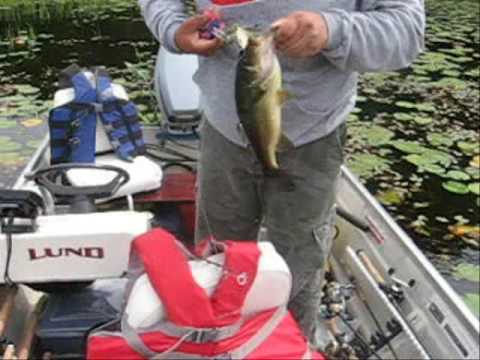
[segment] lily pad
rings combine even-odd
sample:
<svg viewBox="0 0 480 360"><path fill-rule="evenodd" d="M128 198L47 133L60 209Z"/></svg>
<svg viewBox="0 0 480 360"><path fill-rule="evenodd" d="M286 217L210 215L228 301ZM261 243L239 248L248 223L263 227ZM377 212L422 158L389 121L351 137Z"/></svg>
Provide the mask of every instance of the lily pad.
<svg viewBox="0 0 480 360"><path fill-rule="evenodd" d="M440 165L434 164L425 164L420 167L420 170L426 171L426 172L441 176L444 175L446 170L442 167Z"/></svg>
<svg viewBox="0 0 480 360"><path fill-rule="evenodd" d="M0 136L0 148L1 150L0 157L5 153L17 151L21 149L22 145L18 143L13 141L8 137L4 136Z"/></svg>
<svg viewBox="0 0 480 360"><path fill-rule="evenodd" d="M395 140L390 143L393 147L405 153L414 154L419 154L423 153L428 149L414 141L400 140Z"/></svg>
<svg viewBox="0 0 480 360"><path fill-rule="evenodd" d="M446 190L453 193L458 194L468 194L470 191L469 187L463 183L458 182L454 181L449 181L442 183L442 187Z"/></svg>
<svg viewBox="0 0 480 360"><path fill-rule="evenodd" d="M479 153L480 151L480 145L476 142L469 142L461 141L457 143L457 146L467 155L474 155Z"/></svg>
<svg viewBox="0 0 480 360"><path fill-rule="evenodd" d="M467 305L477 317L480 316L480 295L475 293L469 293L464 296L464 300Z"/></svg>
<svg viewBox="0 0 480 360"><path fill-rule="evenodd" d="M13 128L17 126L17 125L16 121L10 120L4 120L0 118L0 129L4 129Z"/></svg>
<svg viewBox="0 0 480 360"><path fill-rule="evenodd" d="M442 133L433 133L427 135L427 139L431 145L436 147L439 146L444 146L449 147L453 145L454 141L449 136Z"/></svg>
<svg viewBox="0 0 480 360"><path fill-rule="evenodd" d="M365 139L366 143L374 147L382 145L387 143L393 138L395 134L391 131L382 126L374 125L370 126L366 126L362 125L363 126L358 126L352 127L352 132L354 132L358 138Z"/></svg>
<svg viewBox="0 0 480 360"><path fill-rule="evenodd" d="M423 103L421 104L417 104L416 109L417 107L417 110L425 112L435 112L436 108L435 108L434 104L430 103Z"/></svg>
<svg viewBox="0 0 480 360"><path fill-rule="evenodd" d="M28 128L35 127L41 125L43 122L43 120L38 118L32 118L25 120L21 122L22 125Z"/></svg>
<svg viewBox="0 0 480 360"><path fill-rule="evenodd" d="M347 162L350 169L358 176L362 178L369 178L375 175L382 173L390 168L389 161L376 155L372 154L361 154L355 154L349 158Z"/></svg>
<svg viewBox="0 0 480 360"><path fill-rule="evenodd" d="M387 205L397 205L401 204L404 200L405 196L405 192L401 189L389 189L391 190L382 191L376 194L375 196L382 204Z"/></svg>
<svg viewBox="0 0 480 360"><path fill-rule="evenodd" d="M470 162L469 165L475 168L479 168L480 170L480 155L476 155L478 156L474 156Z"/></svg>
<svg viewBox="0 0 480 360"><path fill-rule="evenodd" d="M32 95L36 94L41 90L30 85L15 85L16 89L20 94L25 95Z"/></svg>
<svg viewBox="0 0 480 360"><path fill-rule="evenodd" d="M42 142L44 140L29 140L28 142L27 140L26 146L31 147L29 148L37 149Z"/></svg>
<svg viewBox="0 0 480 360"><path fill-rule="evenodd" d="M397 101L395 104L396 106L401 107L408 109L415 109L417 106L417 104L411 102L405 101Z"/></svg>
<svg viewBox="0 0 480 360"><path fill-rule="evenodd" d="M454 276L460 279L463 279L475 282L480 282L480 266L466 263L462 263L457 266L454 271Z"/></svg>
<svg viewBox="0 0 480 360"><path fill-rule="evenodd" d="M434 120L430 117L422 116L416 116L414 119L415 123L419 124L420 125L427 125L432 123L433 121Z"/></svg>
<svg viewBox="0 0 480 360"><path fill-rule="evenodd" d="M438 163L442 165L447 167L451 165L454 161L454 158L449 154L445 152L438 150L430 149L426 149L426 150L422 155L429 159L430 159L431 163Z"/></svg>
<svg viewBox="0 0 480 360"><path fill-rule="evenodd" d="M0 167L3 166L17 166L21 165L25 163L26 158L20 154L16 152L1 152L0 155Z"/></svg>
<svg viewBox="0 0 480 360"><path fill-rule="evenodd" d="M480 196L480 182L476 182L474 183L470 183L468 186L469 191L474 194Z"/></svg>
<svg viewBox="0 0 480 360"><path fill-rule="evenodd" d="M452 171L448 171L445 175L445 177L455 180L463 181L466 180L470 180L470 175L462 171L454 170L450 170Z"/></svg>
<svg viewBox="0 0 480 360"><path fill-rule="evenodd" d="M477 180L479 180L480 178L480 169L473 167L467 167L466 169L465 167L465 172L470 175L472 179Z"/></svg>
<svg viewBox="0 0 480 360"><path fill-rule="evenodd" d="M400 121L411 121L415 119L415 116L409 113L399 112L393 114L394 118Z"/></svg>

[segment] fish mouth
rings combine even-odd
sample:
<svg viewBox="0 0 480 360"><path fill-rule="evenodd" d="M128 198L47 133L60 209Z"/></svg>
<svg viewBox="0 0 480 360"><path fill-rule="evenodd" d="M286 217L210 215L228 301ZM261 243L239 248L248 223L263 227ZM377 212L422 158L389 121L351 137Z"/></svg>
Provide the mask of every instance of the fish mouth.
<svg viewBox="0 0 480 360"><path fill-rule="evenodd" d="M274 47L273 42L274 38L273 33L270 32L266 33L252 35L249 37L247 46L246 51L256 55L254 55L256 59L263 63L265 59L268 64L274 56Z"/></svg>

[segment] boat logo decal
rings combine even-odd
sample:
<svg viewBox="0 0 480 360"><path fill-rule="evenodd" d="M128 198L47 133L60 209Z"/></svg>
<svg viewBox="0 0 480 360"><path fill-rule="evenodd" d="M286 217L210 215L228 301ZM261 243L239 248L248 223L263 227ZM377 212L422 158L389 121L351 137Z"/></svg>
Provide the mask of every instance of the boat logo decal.
<svg viewBox="0 0 480 360"><path fill-rule="evenodd" d="M65 247L63 248L43 248L43 250L39 250L30 248L28 250L29 256L31 261L49 258L61 258L70 257L74 256L79 257L95 259L104 259L104 249L100 247L85 247L73 248Z"/></svg>

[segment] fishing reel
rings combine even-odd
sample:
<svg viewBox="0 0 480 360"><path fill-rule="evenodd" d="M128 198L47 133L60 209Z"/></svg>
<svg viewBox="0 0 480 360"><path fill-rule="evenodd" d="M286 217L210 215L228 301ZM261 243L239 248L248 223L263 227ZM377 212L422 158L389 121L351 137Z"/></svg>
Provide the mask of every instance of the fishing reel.
<svg viewBox="0 0 480 360"><path fill-rule="evenodd" d="M323 350L329 359L344 360L357 360L360 358L356 354L354 348L347 343L342 343L334 341L327 345L327 347Z"/></svg>
<svg viewBox="0 0 480 360"><path fill-rule="evenodd" d="M354 320L347 310L347 302L352 296L353 290L356 288L351 284L341 284L335 281L329 281L325 286L320 310L323 318L325 319L330 332L334 338L325 346L324 351L327 354L328 358L344 360L358 360L355 349L351 344L353 340L352 334L348 334L337 327L336 318L341 318L344 323Z"/></svg>
<svg viewBox="0 0 480 360"><path fill-rule="evenodd" d="M331 319L336 317L340 315L345 315L347 319L350 319L350 316L346 310L346 305L347 301L351 298L353 291L355 287L351 284L344 285L334 281L326 283L322 299L321 312L325 319Z"/></svg>

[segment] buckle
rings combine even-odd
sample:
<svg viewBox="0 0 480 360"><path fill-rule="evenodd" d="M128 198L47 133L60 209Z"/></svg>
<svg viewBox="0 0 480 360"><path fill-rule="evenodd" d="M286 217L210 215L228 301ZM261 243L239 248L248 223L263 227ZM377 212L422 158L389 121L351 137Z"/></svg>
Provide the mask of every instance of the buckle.
<svg viewBox="0 0 480 360"><path fill-rule="evenodd" d="M104 108L102 103L93 103L91 104L95 112L98 113L104 112Z"/></svg>
<svg viewBox="0 0 480 360"><path fill-rule="evenodd" d="M79 145L81 141L80 142L80 138L76 137L72 137L68 139L69 146L70 144L72 147L77 146Z"/></svg>
<svg viewBox="0 0 480 360"><path fill-rule="evenodd" d="M73 129L77 129L79 128L81 124L81 119L79 118L77 118L70 123L70 127Z"/></svg>
<svg viewBox="0 0 480 360"><path fill-rule="evenodd" d="M216 340L219 332L219 330L214 328L213 329L201 330L197 330L191 333L186 339L187 341L199 344L202 344Z"/></svg>

